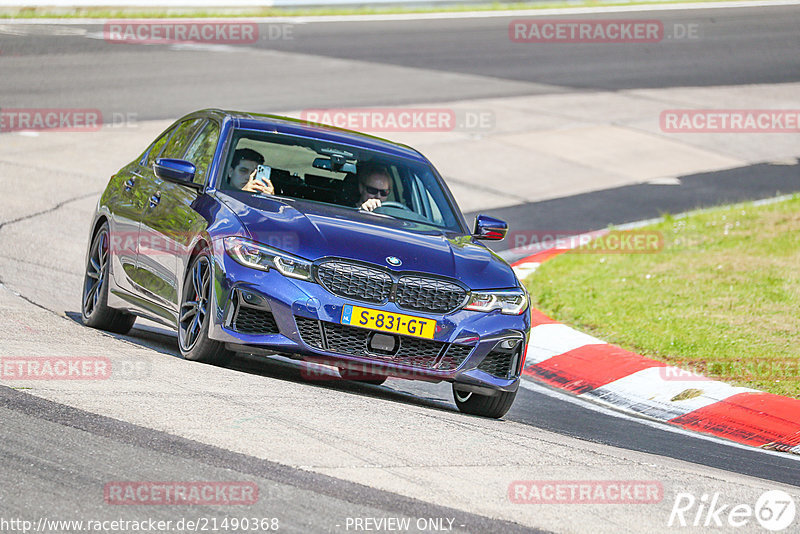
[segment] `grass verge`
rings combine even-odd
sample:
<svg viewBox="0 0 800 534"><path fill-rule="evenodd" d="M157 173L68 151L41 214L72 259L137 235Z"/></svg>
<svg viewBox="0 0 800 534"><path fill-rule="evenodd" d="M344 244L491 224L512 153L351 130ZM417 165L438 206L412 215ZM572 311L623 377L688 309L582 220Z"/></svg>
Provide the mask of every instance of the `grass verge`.
<svg viewBox="0 0 800 534"><path fill-rule="evenodd" d="M663 222L639 230L662 232L664 249L652 254L620 254L565 253L545 263L525 281L536 307L554 318L628 350L720 380L800 399L800 194L787 200L769 204L741 204L678 217L666 216Z"/></svg>
<svg viewBox="0 0 800 534"><path fill-rule="evenodd" d="M249 8L213 8L209 9L187 8L156 9L148 8L130 8L111 9L104 7L75 7L59 8L47 6L27 7L10 7L0 8L0 18L21 19L56 18L79 18L116 19L196 18L247 17L252 18L273 17L310 16L383 15L396 14L464 12L473 11L513 11L547 9L653 5L699 3L711 3L730 0L572 0L574 1L538 2L498 2L434 5L428 4L412 5L394 4L382 6L378 5L367 6L363 5Z"/></svg>

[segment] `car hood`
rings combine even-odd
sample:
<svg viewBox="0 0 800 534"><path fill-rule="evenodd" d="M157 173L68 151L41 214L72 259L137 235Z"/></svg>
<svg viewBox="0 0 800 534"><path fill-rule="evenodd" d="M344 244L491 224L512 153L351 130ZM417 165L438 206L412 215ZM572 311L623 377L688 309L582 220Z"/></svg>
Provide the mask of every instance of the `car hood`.
<svg viewBox="0 0 800 534"><path fill-rule="evenodd" d="M517 278L507 263L485 246L473 242L469 235L446 232L416 223L321 203L270 198L239 192L227 192L218 196L239 218L245 230L253 240L313 261L325 257L339 257L372 263L396 271L418 271L458 279L473 289L509 288L518 286ZM396 267L389 264L386 259L393 256L403 263Z"/></svg>

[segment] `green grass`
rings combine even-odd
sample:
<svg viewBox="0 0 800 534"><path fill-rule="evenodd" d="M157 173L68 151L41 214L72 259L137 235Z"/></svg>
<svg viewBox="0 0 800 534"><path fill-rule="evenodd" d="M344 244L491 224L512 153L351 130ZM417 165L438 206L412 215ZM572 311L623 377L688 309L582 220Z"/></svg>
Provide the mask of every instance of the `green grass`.
<svg viewBox="0 0 800 534"><path fill-rule="evenodd" d="M725 0L576 0L572 1L542 2L489 2L480 4L416 5L359 6L284 8L279 7L265 8L227 8L200 10L193 8L179 8L155 10L144 8L133 8L111 9L102 7L66 8L42 7L14 7L0 8L0 18L23 19L50 18L96 18L100 19L133 18L198 18L221 17L265 17L371 15L480 11L551 9L558 8L619 6L652 5L717 2Z"/></svg>
<svg viewBox="0 0 800 534"><path fill-rule="evenodd" d="M677 217L666 216L663 222L643 229L663 233L664 250L651 254L589 254L565 253L545 263L525 281L536 307L556 319L623 348L724 381L789 396L800 398L800 196L768 205L743 204Z"/></svg>

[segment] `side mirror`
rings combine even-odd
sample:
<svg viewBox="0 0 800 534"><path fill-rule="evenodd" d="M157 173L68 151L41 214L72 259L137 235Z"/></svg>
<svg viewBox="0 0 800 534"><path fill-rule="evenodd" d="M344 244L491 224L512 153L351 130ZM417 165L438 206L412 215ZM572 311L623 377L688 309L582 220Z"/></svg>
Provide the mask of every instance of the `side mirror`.
<svg viewBox="0 0 800 534"><path fill-rule="evenodd" d="M193 183L196 171L195 165L187 161L183 160L167 158L158 158L153 165L155 175L159 178L190 187L198 190L202 188L202 184Z"/></svg>
<svg viewBox="0 0 800 534"><path fill-rule="evenodd" d="M498 241L504 239L508 230L508 224L501 220L481 214L478 214L475 220L475 225L473 235L474 239L491 240Z"/></svg>

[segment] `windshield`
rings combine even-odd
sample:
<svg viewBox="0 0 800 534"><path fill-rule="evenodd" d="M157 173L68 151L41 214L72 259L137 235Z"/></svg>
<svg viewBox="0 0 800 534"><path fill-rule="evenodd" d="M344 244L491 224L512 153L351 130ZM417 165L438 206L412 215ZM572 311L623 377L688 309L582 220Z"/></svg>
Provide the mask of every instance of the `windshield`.
<svg viewBox="0 0 800 534"><path fill-rule="evenodd" d="M389 216L457 232L463 231L455 207L451 203L434 171L426 164L363 149L324 141L277 134L239 130L234 133L232 144L219 190L241 190L254 176L268 179L274 189L274 195L283 198L332 204L358 211L368 198L378 198L381 205L372 212L378 216Z"/></svg>

